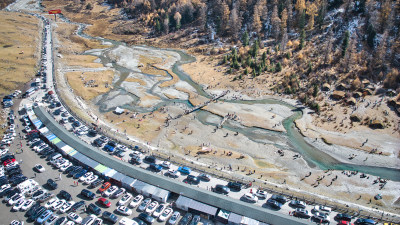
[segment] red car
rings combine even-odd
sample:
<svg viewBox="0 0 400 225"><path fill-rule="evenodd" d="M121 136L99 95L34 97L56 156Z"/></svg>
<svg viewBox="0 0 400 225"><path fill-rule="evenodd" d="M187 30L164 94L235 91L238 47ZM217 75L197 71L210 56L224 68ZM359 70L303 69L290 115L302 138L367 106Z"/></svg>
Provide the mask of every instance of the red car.
<svg viewBox="0 0 400 225"><path fill-rule="evenodd" d="M101 193L105 191L109 188L111 187L111 183L107 182L106 182L101 186L103 187L101 187L97 190Z"/></svg>
<svg viewBox="0 0 400 225"><path fill-rule="evenodd" d="M111 206L111 202L106 199L102 197L98 199L98 202L103 206L109 208Z"/></svg>
<svg viewBox="0 0 400 225"><path fill-rule="evenodd" d="M343 221L343 220L339 222L338 225L352 225L354 224L347 221Z"/></svg>
<svg viewBox="0 0 400 225"><path fill-rule="evenodd" d="M4 167L5 166L11 163L16 161L15 158L11 158L13 159L8 159L3 162Z"/></svg>

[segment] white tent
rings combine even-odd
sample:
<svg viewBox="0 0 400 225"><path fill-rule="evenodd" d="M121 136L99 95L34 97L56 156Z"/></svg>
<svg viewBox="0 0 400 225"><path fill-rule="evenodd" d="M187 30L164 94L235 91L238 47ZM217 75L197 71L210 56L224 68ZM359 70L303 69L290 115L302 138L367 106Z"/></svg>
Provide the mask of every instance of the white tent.
<svg viewBox="0 0 400 225"><path fill-rule="evenodd" d="M122 114L125 110L121 108L117 107L116 108L114 111L114 113L118 114Z"/></svg>

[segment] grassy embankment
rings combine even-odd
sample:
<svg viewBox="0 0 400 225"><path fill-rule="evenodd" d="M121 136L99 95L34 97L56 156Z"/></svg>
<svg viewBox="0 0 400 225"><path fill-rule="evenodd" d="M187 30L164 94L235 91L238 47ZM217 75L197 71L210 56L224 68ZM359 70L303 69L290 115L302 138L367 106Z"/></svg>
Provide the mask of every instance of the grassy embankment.
<svg viewBox="0 0 400 225"><path fill-rule="evenodd" d="M34 77L38 67L38 61L40 54L40 42L41 38L40 33L40 21L35 17L27 15L21 13L0 11L0 81L0 98L11 93L16 89L20 89ZM5 121L7 115L1 115L0 122L2 125Z"/></svg>

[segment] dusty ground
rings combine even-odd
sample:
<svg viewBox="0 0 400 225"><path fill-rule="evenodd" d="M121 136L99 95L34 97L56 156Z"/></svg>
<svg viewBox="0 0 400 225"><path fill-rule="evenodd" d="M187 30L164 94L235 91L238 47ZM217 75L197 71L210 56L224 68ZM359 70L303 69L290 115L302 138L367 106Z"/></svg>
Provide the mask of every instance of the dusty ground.
<svg viewBox="0 0 400 225"><path fill-rule="evenodd" d="M39 35L40 30L39 21L36 17L31 16L19 13L0 11L0 49L1 47L0 56L0 78L1 76L0 93L1 96L9 94L29 81L35 76L39 57L39 45L41 37Z"/></svg>
<svg viewBox="0 0 400 225"><path fill-rule="evenodd" d="M0 80L0 97L13 93L17 89L23 89L23 86L33 78L34 78L38 69L38 62L40 55L41 25L39 20L35 17L20 13L12 12L0 11ZM0 124L3 124L6 118L6 113L2 111L0 119ZM3 133L2 127L0 127L0 133Z"/></svg>

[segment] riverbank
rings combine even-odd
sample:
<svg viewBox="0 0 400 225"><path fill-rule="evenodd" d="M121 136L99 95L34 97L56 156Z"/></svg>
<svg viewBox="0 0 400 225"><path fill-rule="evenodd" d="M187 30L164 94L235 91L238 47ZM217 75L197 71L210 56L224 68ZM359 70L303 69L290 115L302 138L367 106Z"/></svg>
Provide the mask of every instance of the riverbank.
<svg viewBox="0 0 400 225"><path fill-rule="evenodd" d="M97 123L107 129L107 134L113 136L119 136L120 140L133 144L138 144L130 141L136 140L156 153L162 152L172 157L179 162L190 165L192 161L205 166L204 168L212 171L218 169L233 179L255 180L258 186L274 187L274 183L285 191L286 187L298 195L304 193L318 199L322 195L332 201L354 202L368 207L371 196L376 193L382 193L385 197L384 201L377 201L372 204L386 210L396 212L397 208L393 204L399 195L397 188L398 182L389 181L383 190L379 190L379 185L372 186L372 182L377 178L371 175L369 179L363 178L358 178L359 174L350 176L343 174L339 171L331 171L331 175L327 176L324 171L317 168L310 168L302 157L295 152L289 151L290 146L286 137L278 132L272 132L261 129L252 130L251 138L241 133L228 129L229 125L239 129L241 125L232 120L227 121L225 128L214 131L216 125L221 121L221 117L203 111L181 117L177 120L171 121L167 127L164 123L168 115L173 117L183 113L189 106L185 102L189 95L180 94L184 89L196 93L195 89L186 82L181 80L167 87L158 87L157 80L166 78L163 76L145 76L139 72L141 77L126 76L127 80L118 72L112 84L121 83L122 88L126 87L123 82L136 83L142 90L137 94L144 93L155 95L162 93L163 88L168 88L167 93L172 94L171 90L175 90L176 103L171 102L153 112L150 108L145 112L127 110L128 114L116 115L111 112L105 114L100 112L94 102L81 101L79 96L75 96L68 84L64 87L65 95L69 95L76 99L70 103L78 105L73 108L90 118L99 118ZM117 88L109 93L109 102L125 104L127 96ZM222 116L233 112L219 105L219 112ZM222 89L207 88L208 93L219 93ZM251 99L250 93L242 93L242 98ZM201 152L209 148L213 151L205 154ZM326 177L320 183L316 180L325 175ZM331 185L332 177L337 175L338 177ZM304 178L311 171L313 176ZM228 100L234 96L231 91L232 96L227 96ZM77 71L86 69L77 67ZM362 195L361 199L357 200L358 195ZM120 96L115 99L110 96ZM217 105L226 103L211 103ZM65 65L59 64L60 69ZM262 110L269 110L268 106ZM280 109L276 108L278 114ZM244 128L246 132L248 128Z"/></svg>

